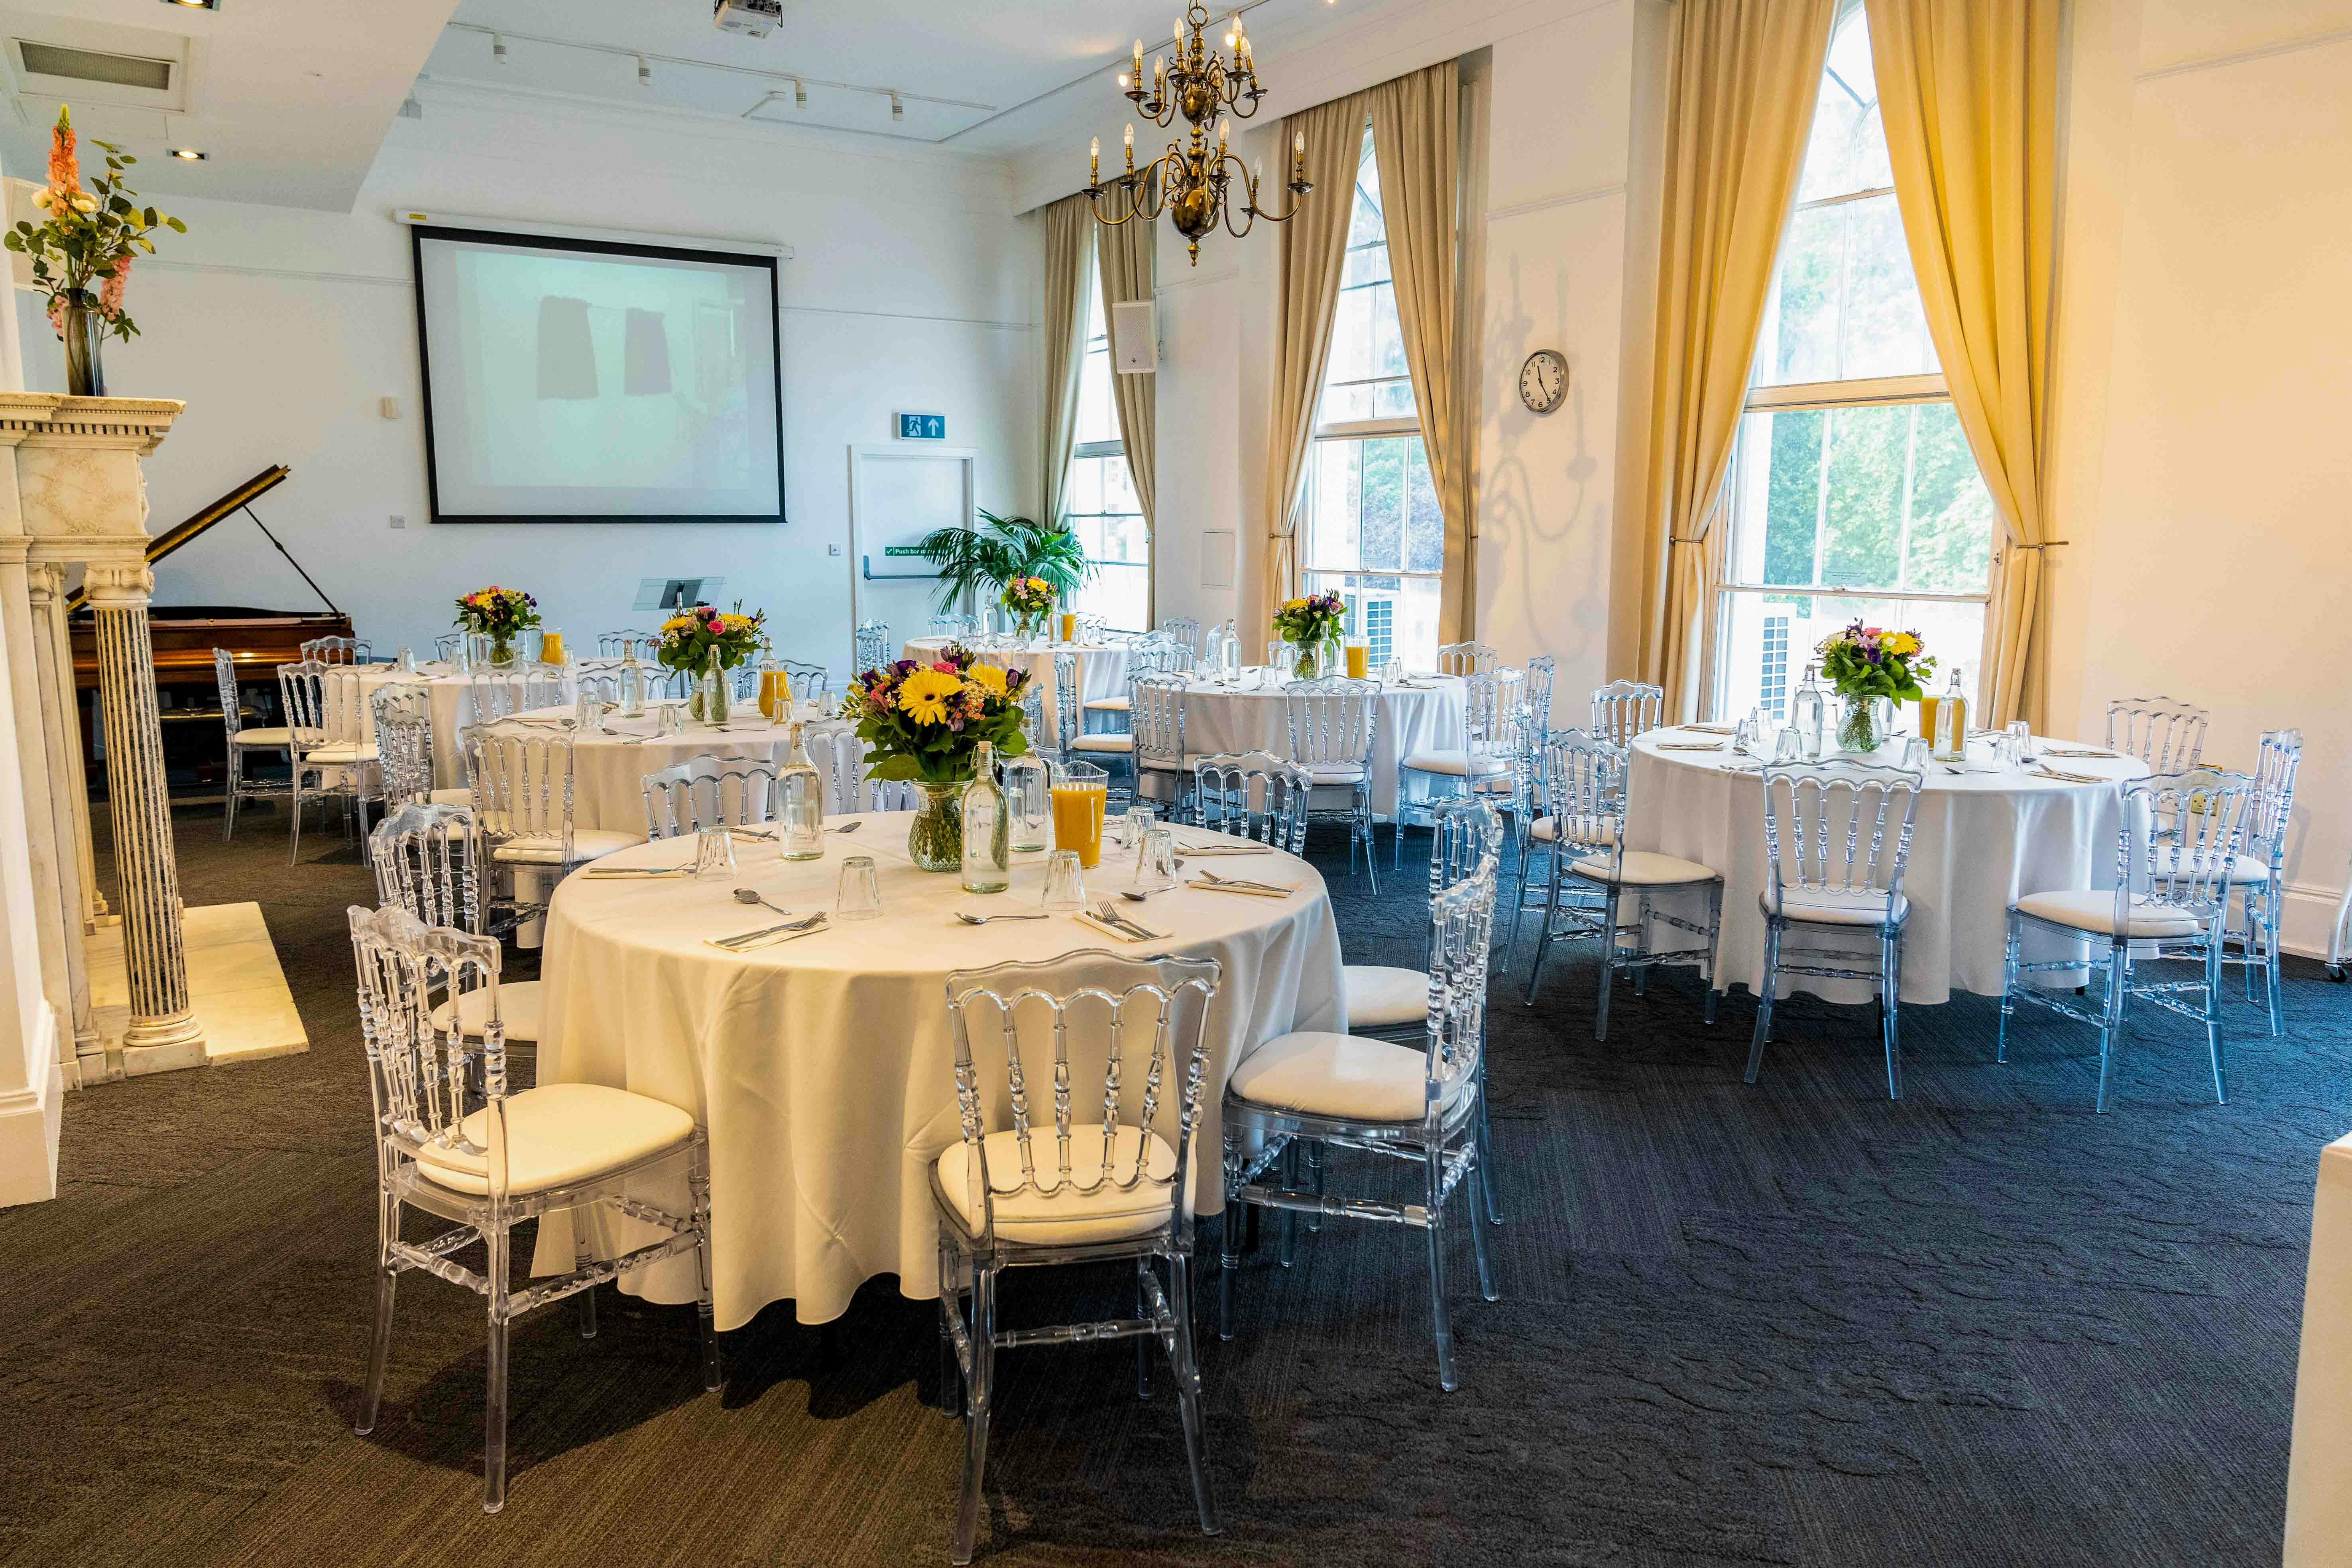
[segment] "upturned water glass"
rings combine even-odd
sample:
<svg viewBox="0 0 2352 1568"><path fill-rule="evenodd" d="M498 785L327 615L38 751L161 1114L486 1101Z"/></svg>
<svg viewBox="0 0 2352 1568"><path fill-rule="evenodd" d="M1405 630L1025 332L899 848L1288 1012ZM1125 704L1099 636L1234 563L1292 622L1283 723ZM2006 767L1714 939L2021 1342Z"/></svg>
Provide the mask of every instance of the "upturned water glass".
<svg viewBox="0 0 2352 1568"><path fill-rule="evenodd" d="M731 829L723 825L701 828L698 833L697 854L694 874L698 877L714 874L733 876L738 868Z"/></svg>
<svg viewBox="0 0 2352 1568"><path fill-rule="evenodd" d="M844 859L836 899L836 918L845 921L867 921L879 918L883 910L875 860L869 856L848 856Z"/></svg>
<svg viewBox="0 0 2352 1568"><path fill-rule="evenodd" d="M1077 851L1070 849L1055 849L1048 856L1041 908L1050 911L1073 912L1084 910L1087 905L1087 892L1083 869Z"/></svg>

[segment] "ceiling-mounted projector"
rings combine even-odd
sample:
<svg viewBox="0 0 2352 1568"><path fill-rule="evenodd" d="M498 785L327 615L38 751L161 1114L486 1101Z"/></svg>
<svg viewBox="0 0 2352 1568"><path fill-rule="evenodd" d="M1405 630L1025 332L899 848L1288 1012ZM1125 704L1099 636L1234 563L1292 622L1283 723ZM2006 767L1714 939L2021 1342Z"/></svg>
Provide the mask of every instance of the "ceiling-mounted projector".
<svg viewBox="0 0 2352 1568"><path fill-rule="evenodd" d="M715 0L714 25L718 29L764 38L782 19L782 0Z"/></svg>

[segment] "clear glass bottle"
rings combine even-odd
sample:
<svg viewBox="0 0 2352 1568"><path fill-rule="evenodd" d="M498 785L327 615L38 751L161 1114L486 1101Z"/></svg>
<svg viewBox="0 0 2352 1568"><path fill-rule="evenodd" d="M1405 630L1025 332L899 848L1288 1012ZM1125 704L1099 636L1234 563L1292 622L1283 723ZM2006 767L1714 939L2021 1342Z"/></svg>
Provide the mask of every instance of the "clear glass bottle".
<svg viewBox="0 0 2352 1568"><path fill-rule="evenodd" d="M973 776L963 791L961 884L968 893L996 893L1009 889L1009 841L1010 814L1005 793L996 781L993 743L982 740L974 745Z"/></svg>
<svg viewBox="0 0 2352 1568"><path fill-rule="evenodd" d="M617 677L618 712L622 718L642 717L646 710L646 682L644 668L636 658L636 638L625 638L624 655Z"/></svg>
<svg viewBox="0 0 2352 1568"><path fill-rule="evenodd" d="M1005 760L1001 768L1001 784L1005 795L1010 820L1009 851L1017 853L1042 851L1049 847L1051 830L1050 779L1046 763L1037 754L1031 721L1025 714L1023 721L1024 752Z"/></svg>
<svg viewBox="0 0 2352 1568"><path fill-rule="evenodd" d="M802 723L795 721L789 728L789 756L779 771L775 784L775 814L781 858L787 860L810 860L823 858L824 782L806 752Z"/></svg>
<svg viewBox="0 0 2352 1568"><path fill-rule="evenodd" d="M1243 665L1242 643L1234 620L1230 618L1223 625L1224 637L1221 646L1223 666L1221 673L1228 685L1238 685Z"/></svg>
<svg viewBox="0 0 2352 1568"><path fill-rule="evenodd" d="M1937 702L1934 722L1933 756L1937 761L1958 763L1965 761L1968 730L1968 700L1962 690L1960 668L1955 668L1947 689Z"/></svg>
<svg viewBox="0 0 2352 1568"><path fill-rule="evenodd" d="M1827 723L1825 700L1817 684L1817 666L1807 664L1801 687L1791 699L1790 725L1798 733L1801 757L1807 760L1817 760L1823 754Z"/></svg>
<svg viewBox="0 0 2352 1568"><path fill-rule="evenodd" d="M1223 644L1225 633L1222 625L1213 625L1206 635L1199 660L1199 668L1213 678L1222 678L1223 667Z"/></svg>
<svg viewBox="0 0 2352 1568"><path fill-rule="evenodd" d="M723 665L719 649L714 645L709 650L698 687L701 710L699 716L703 722L714 726L725 724L730 717L731 697L730 673Z"/></svg>

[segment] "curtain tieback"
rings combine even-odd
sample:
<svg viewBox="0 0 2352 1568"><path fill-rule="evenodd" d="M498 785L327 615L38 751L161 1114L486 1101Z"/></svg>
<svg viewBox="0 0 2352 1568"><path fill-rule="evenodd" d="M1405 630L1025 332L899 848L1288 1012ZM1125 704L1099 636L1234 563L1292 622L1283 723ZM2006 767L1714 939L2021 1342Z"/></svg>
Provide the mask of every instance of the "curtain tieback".
<svg viewBox="0 0 2352 1568"><path fill-rule="evenodd" d="M1669 543L1674 544L1701 545L1706 542L1706 535L1687 538L1669 536Z"/></svg>
<svg viewBox="0 0 2352 1568"><path fill-rule="evenodd" d="M2033 543L2019 543L2009 545L2008 549L2017 551L2041 551L2055 547L2071 545L2071 542L2063 540L2054 540Z"/></svg>

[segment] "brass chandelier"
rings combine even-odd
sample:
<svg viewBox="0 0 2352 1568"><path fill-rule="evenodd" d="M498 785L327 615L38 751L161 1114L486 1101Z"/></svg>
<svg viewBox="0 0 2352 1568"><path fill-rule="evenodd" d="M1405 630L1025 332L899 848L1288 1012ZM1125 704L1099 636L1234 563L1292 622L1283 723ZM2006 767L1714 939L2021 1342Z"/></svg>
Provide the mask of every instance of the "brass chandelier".
<svg viewBox="0 0 2352 1568"><path fill-rule="evenodd" d="M1294 137L1290 211L1276 214L1257 206L1261 171L1251 171L1227 147L1233 118L1251 119L1265 94L1255 77L1251 46L1238 11L1234 14L1223 44L1232 51L1230 61L1207 46L1202 34L1210 19L1204 6L1194 2L1174 27L1173 60L1156 58L1149 96L1142 81L1143 45L1136 41L1131 72L1119 75L1120 88L1144 116L1164 128L1181 112L1191 127L1188 146L1171 141L1165 154L1139 169L1135 162L1133 122L1125 127L1125 172L1107 182L1099 174L1099 138L1090 144L1090 184L1084 189L1096 218L1108 226L1156 218L1164 208L1189 243L1192 263L1197 265L1200 239L1223 222L1235 238L1245 236L1258 217L1281 223L1297 215L1298 199L1313 188L1303 176L1303 133ZM1212 116L1219 116L1214 153L1209 149L1207 125ZM1239 206L1227 198L1230 185L1239 180ZM1161 174L1156 191L1150 183L1154 170Z"/></svg>

